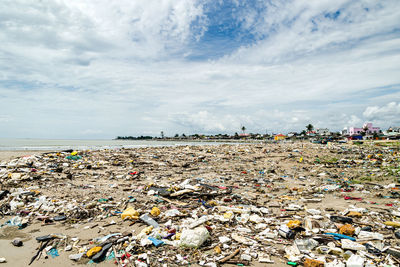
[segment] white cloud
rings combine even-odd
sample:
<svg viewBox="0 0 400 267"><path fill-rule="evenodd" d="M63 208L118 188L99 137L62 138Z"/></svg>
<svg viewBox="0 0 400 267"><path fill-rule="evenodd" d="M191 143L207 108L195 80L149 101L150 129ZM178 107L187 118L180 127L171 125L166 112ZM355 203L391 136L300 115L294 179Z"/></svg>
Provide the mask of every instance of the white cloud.
<svg viewBox="0 0 400 267"><path fill-rule="evenodd" d="M82 135L85 135L94 136L102 134L103 132L102 130L94 129L87 129L83 131L82 130Z"/></svg>
<svg viewBox="0 0 400 267"><path fill-rule="evenodd" d="M390 123L400 124L400 103L392 102L389 103L383 106L371 106L367 107L363 113L363 115L366 119L374 121Z"/></svg>
<svg viewBox="0 0 400 267"><path fill-rule="evenodd" d="M360 127L362 127L358 125L361 125L363 123L361 119L355 115L351 115L350 118L347 123L350 126L355 127L359 126Z"/></svg>
<svg viewBox="0 0 400 267"><path fill-rule="evenodd" d="M257 8L243 8L242 1L236 3L236 8L242 8L236 19L243 24L243 29L255 35L256 41L240 45L239 49L219 59L190 61L194 44L209 51L223 48L212 46L212 39L206 42L200 38L212 26L206 12L208 1L174 0L104 1L6 1L0 1L0 106L13 116L7 127L1 126L1 136L72 137L102 135L106 137L164 132L237 132L243 124L252 132L302 130L309 122L318 127L340 128L351 123L358 124L362 119L376 119L380 116L386 116L381 126L397 122L395 116L379 115L389 101L400 99L400 61L398 23L400 16L397 1L328 1L311 1L275 2L275 6L268 1L259 3ZM338 9L341 13L336 20L324 16L327 12L334 14ZM95 132L85 131L93 128Z"/></svg>
<svg viewBox="0 0 400 267"><path fill-rule="evenodd" d="M207 133L218 132L229 132L238 131L241 127L241 121L240 117L235 117L231 115L222 115L212 114L209 112L203 110L193 114L175 114L170 116L170 122L184 127L184 128L189 129L190 133L194 133L199 131L203 131Z"/></svg>
<svg viewBox="0 0 400 267"><path fill-rule="evenodd" d="M0 115L0 122L4 122L2 123L8 122L12 120L11 116L7 115Z"/></svg>
<svg viewBox="0 0 400 267"><path fill-rule="evenodd" d="M229 57L230 59L251 62L266 62L270 63L285 62L298 58L308 57L317 54L324 54L330 51L341 50L347 46L349 41L353 45L358 43L360 39L377 37L373 42L381 42L384 33L390 32L396 28L400 17L397 0L378 3L374 1L351 1L347 0L335 1L324 0L315 2L306 0L292 1L282 1L267 7L263 19L253 30L259 35L266 34L270 37L252 46L242 48L236 53ZM333 14L337 11L341 12L335 20L326 14Z"/></svg>

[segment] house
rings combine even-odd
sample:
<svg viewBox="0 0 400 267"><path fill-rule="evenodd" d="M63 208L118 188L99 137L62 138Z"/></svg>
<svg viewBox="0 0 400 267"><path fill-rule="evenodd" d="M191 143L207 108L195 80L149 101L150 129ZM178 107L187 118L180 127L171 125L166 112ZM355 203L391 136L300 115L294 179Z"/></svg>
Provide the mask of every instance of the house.
<svg viewBox="0 0 400 267"><path fill-rule="evenodd" d="M387 139L393 140L400 139L400 127L391 127L386 131L384 131L384 135L385 135Z"/></svg>
<svg viewBox="0 0 400 267"><path fill-rule="evenodd" d="M386 131L389 133L400 133L400 127L391 127Z"/></svg>
<svg viewBox="0 0 400 267"><path fill-rule="evenodd" d="M316 135L316 131L308 131L307 130L306 135L310 137L314 137Z"/></svg>
<svg viewBox="0 0 400 267"><path fill-rule="evenodd" d="M323 136L330 135L330 132L328 128L317 128L316 130L316 134L319 135Z"/></svg>
<svg viewBox="0 0 400 267"><path fill-rule="evenodd" d="M278 134L274 136L274 140L276 141L283 140L287 137L286 136L282 134Z"/></svg>
<svg viewBox="0 0 400 267"><path fill-rule="evenodd" d="M247 138L251 136L249 133L242 133L238 135L240 136L238 137L243 138Z"/></svg>
<svg viewBox="0 0 400 267"><path fill-rule="evenodd" d="M351 136L355 135L366 134L371 135L376 133L377 134L381 132L380 128L378 127L374 127L373 128L372 123L364 123L363 127L361 128L353 127L349 127L348 130L347 134Z"/></svg>

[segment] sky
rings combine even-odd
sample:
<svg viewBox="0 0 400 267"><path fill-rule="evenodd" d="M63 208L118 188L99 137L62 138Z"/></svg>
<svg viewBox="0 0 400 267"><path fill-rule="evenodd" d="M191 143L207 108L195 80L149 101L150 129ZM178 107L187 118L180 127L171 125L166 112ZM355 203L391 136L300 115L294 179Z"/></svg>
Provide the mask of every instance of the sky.
<svg viewBox="0 0 400 267"><path fill-rule="evenodd" d="M118 1L100 0L1 0L0 5L0 138L80 138L85 139L110 138L127 135L145 135L160 136L161 130L168 136L199 133L211 134L240 132L242 126L253 133L302 131L309 122L316 128L328 128L333 131L370 122L385 129L391 126L400 126L400 2L396 0L377 1L373 0L298 0L294 1L254 0L122 0Z"/></svg>

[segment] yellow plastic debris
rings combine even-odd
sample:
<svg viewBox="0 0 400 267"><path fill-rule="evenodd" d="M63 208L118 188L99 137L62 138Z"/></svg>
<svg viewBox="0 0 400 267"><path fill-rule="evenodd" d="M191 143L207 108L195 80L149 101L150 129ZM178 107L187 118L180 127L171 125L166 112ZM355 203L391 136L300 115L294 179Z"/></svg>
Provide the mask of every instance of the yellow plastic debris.
<svg viewBox="0 0 400 267"><path fill-rule="evenodd" d="M355 233L355 229L352 225L348 224L346 224L341 227L340 226L339 233L341 234L349 236L353 236Z"/></svg>
<svg viewBox="0 0 400 267"><path fill-rule="evenodd" d="M216 201L215 200L211 200L207 202L207 205L212 206L217 206L218 205Z"/></svg>
<svg viewBox="0 0 400 267"><path fill-rule="evenodd" d="M151 211L151 215L155 217L158 217L156 216L160 215L161 212L159 208L155 207L153 207Z"/></svg>
<svg viewBox="0 0 400 267"><path fill-rule="evenodd" d="M224 213L224 218L227 219L231 219L233 216L233 212L232 211L228 211Z"/></svg>
<svg viewBox="0 0 400 267"><path fill-rule="evenodd" d="M354 211L350 211L346 216L351 217L362 217L362 214L359 212Z"/></svg>
<svg viewBox="0 0 400 267"><path fill-rule="evenodd" d="M147 235L150 234L154 227L153 226L149 226L145 228L140 232L145 234Z"/></svg>
<svg viewBox="0 0 400 267"><path fill-rule="evenodd" d="M71 151L71 156L74 156L78 154L78 152L77 151L73 151L72 153Z"/></svg>
<svg viewBox="0 0 400 267"><path fill-rule="evenodd" d="M30 190L31 193L32 191L35 195L39 195L41 192L37 190Z"/></svg>
<svg viewBox="0 0 400 267"><path fill-rule="evenodd" d="M99 252L102 248L102 247L97 246L92 248L86 253L88 258L90 258Z"/></svg>
<svg viewBox="0 0 400 267"><path fill-rule="evenodd" d="M216 254L220 254L221 252L221 248L218 246L217 245L214 249L214 251Z"/></svg>
<svg viewBox="0 0 400 267"><path fill-rule="evenodd" d="M224 213L224 215L223 215L225 219L231 219L233 217L234 213L231 211L227 211L229 212Z"/></svg>
<svg viewBox="0 0 400 267"><path fill-rule="evenodd" d="M306 258L304 262L304 267L322 267L324 266L324 262L308 258Z"/></svg>
<svg viewBox="0 0 400 267"><path fill-rule="evenodd" d="M128 219L135 220L139 219L139 212L137 211L132 207L128 207L121 215L122 220Z"/></svg>
<svg viewBox="0 0 400 267"><path fill-rule="evenodd" d="M386 224L384 225L395 227L400 227L400 222L391 221L387 221L383 223Z"/></svg>
<svg viewBox="0 0 400 267"><path fill-rule="evenodd" d="M301 223L299 220L292 220L288 222L287 225L290 229L294 229L300 227Z"/></svg>
<svg viewBox="0 0 400 267"><path fill-rule="evenodd" d="M181 234L182 233L176 233L175 238L176 240L180 240Z"/></svg>

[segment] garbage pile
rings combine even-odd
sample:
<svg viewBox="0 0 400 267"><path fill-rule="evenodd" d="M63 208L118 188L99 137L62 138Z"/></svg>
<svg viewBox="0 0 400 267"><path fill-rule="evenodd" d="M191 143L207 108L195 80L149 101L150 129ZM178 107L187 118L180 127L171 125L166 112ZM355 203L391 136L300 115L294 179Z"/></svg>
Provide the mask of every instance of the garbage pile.
<svg viewBox="0 0 400 267"><path fill-rule="evenodd" d="M61 254L66 254L71 262L86 263L107 263L120 266L179 266L184 265L219 266L230 264L242 266L357 266L400 266L400 218L399 196L400 161L397 149L337 144L286 143L262 145L258 144L160 147L88 151L64 151L17 158L0 164L0 243L8 238L4 233L10 229L29 234L32 238L8 240L9 250L17 250L29 242L37 242L30 256L25 259L26 264L54 264ZM0 248L0 262L16 264L8 261L6 251Z"/></svg>

